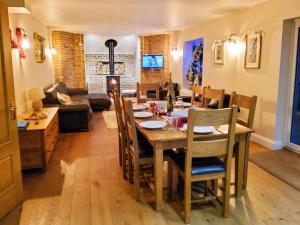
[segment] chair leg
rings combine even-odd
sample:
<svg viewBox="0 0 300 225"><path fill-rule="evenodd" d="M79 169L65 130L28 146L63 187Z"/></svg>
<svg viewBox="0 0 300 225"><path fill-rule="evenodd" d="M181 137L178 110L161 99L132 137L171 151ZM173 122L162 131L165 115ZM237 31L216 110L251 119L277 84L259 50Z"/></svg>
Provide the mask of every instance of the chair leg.
<svg viewBox="0 0 300 225"><path fill-rule="evenodd" d="M171 160L169 158L167 162L168 164L168 182L167 186L168 184L167 193L167 198L169 201L172 200L173 190L173 164Z"/></svg>
<svg viewBox="0 0 300 225"><path fill-rule="evenodd" d="M117 136L119 136L118 140L119 146L119 164L122 168L122 145L121 141L122 141L120 137L120 135Z"/></svg>
<svg viewBox="0 0 300 225"><path fill-rule="evenodd" d="M238 156L239 152L237 150L234 160L235 164L234 175L234 196L237 197L238 188L237 184L238 178L237 179L238 173Z"/></svg>
<svg viewBox="0 0 300 225"><path fill-rule="evenodd" d="M185 177L184 184L185 184L184 187L184 220L186 224L190 224L190 220L191 206L191 180L186 178Z"/></svg>
<svg viewBox="0 0 300 225"><path fill-rule="evenodd" d="M134 162L134 192L135 198L136 200L140 200L140 186L139 171L140 171L139 168L139 164L136 162Z"/></svg>
<svg viewBox="0 0 300 225"><path fill-rule="evenodd" d="M230 179L228 179L224 178L223 181L224 185L223 198L223 215L225 218L229 217L230 211Z"/></svg>
<svg viewBox="0 0 300 225"><path fill-rule="evenodd" d="M133 175L132 177L133 173L133 159L131 154L130 153L129 151L128 154L128 179L130 183L133 183Z"/></svg>
<svg viewBox="0 0 300 225"><path fill-rule="evenodd" d="M123 179L127 179L127 173L128 169L127 168L126 159L128 159L128 163L129 165L129 161L128 156L126 150L126 148L122 146L122 165L123 175ZM128 175L128 180L129 178L129 173Z"/></svg>
<svg viewBox="0 0 300 225"><path fill-rule="evenodd" d="M213 192L215 195L216 197L218 193L218 179L214 179L216 180L212 180L212 188Z"/></svg>

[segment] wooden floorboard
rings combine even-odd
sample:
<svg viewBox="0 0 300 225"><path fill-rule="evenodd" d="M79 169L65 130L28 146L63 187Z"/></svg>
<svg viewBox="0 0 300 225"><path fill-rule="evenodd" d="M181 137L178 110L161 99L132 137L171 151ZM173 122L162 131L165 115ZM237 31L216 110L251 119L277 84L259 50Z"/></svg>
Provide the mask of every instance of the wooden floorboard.
<svg viewBox="0 0 300 225"><path fill-rule="evenodd" d="M21 225L44 224L67 225L71 224L94 225L150 225L154 224L171 225L184 224L176 212L180 210L181 205L176 202L165 203L164 211L160 212L154 211L151 193L147 192L143 201L138 202L133 199L133 187L128 182L123 180L121 170L118 163L118 154L117 131L106 127L100 112L93 115L93 131L87 132L61 134L58 144L49 165L48 171L44 174L40 171L25 172L24 179L25 200L23 209ZM195 205L191 215L191 224L210 225L218 224L239 225L286 225L298 225L300 220L300 193L285 183L253 164L249 162L249 180L247 190L240 199L231 199L231 217L226 219L222 217L220 206L201 206ZM1 225L18 225L19 210L14 213L10 214L10 219L6 218L0 222ZM270 151L256 144L251 144L250 152Z"/></svg>

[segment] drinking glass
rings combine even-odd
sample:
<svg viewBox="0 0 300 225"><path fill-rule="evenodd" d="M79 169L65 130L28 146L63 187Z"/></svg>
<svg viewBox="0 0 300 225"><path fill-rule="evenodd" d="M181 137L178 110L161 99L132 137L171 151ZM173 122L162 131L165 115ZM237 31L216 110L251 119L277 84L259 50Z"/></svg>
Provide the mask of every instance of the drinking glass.
<svg viewBox="0 0 300 225"><path fill-rule="evenodd" d="M183 99L181 98L177 98L177 107L180 108L184 108L184 106Z"/></svg>
<svg viewBox="0 0 300 225"><path fill-rule="evenodd" d="M178 116L170 116L166 118L168 119L167 120L168 122L170 127L169 130L174 131L174 132L178 130L178 126L179 118Z"/></svg>

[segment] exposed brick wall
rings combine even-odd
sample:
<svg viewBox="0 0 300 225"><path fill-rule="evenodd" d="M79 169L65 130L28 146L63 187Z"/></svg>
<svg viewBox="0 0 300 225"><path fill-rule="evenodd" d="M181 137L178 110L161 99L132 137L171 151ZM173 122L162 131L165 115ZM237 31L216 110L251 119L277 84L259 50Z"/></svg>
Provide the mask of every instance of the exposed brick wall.
<svg viewBox="0 0 300 225"><path fill-rule="evenodd" d="M85 54L86 64L86 79L88 84L89 92L93 93L97 93L101 92L106 93L106 75L101 74L97 74L96 67L97 62L109 62L109 54ZM137 70L136 61L136 55L130 54L115 54L115 62L123 62L125 65L125 74L120 75L120 86L121 90L128 89L136 89L136 82L140 81L139 71Z"/></svg>
<svg viewBox="0 0 300 225"><path fill-rule="evenodd" d="M56 82L60 81L65 82L67 86L72 88L77 87L85 87L86 84L85 79L85 73L84 50L83 41L84 37L83 34L76 34L60 31L52 31L52 40L54 48L58 51L54 58L55 80Z"/></svg>
<svg viewBox="0 0 300 225"><path fill-rule="evenodd" d="M170 56L171 46L171 35L167 34L164 34L160 35L156 35L144 36L140 37L141 45L141 56L144 54L162 54L164 57L164 68L160 70L154 70L142 69L141 72L141 82L144 83L157 83L155 82L163 83L168 79L171 68L170 67L170 60L171 54Z"/></svg>

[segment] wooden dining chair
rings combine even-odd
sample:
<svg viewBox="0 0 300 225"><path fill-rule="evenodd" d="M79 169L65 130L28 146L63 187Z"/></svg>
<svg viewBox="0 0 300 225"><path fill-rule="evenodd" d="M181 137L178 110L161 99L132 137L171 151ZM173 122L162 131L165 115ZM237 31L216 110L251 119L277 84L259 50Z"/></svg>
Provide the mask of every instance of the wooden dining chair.
<svg viewBox="0 0 300 225"><path fill-rule="evenodd" d="M187 146L185 152L177 153L172 156L174 164L175 164L179 175L184 179L184 220L186 224L190 223L190 215L192 199L191 198L191 194L192 182L201 181L215 181L222 178L224 184L224 188L222 201L223 209L223 216L228 218L230 210L229 208L231 164L235 133L237 107L224 109L216 110L209 110L205 111L193 109L189 110L187 134ZM228 133L221 133L216 130L213 134L206 134L200 135L194 133L194 126L212 126L217 127L223 125L228 125ZM218 195L212 189L211 194Z"/></svg>
<svg viewBox="0 0 300 225"><path fill-rule="evenodd" d="M203 92L204 88L210 88L210 86L205 87L196 85L194 85L193 88L192 92L191 103L194 107L195 106L201 107L202 106L203 98Z"/></svg>
<svg viewBox="0 0 300 225"><path fill-rule="evenodd" d="M221 109L223 106L224 97L225 91L224 89L220 89L204 88L203 91L202 103L202 107L214 108ZM216 102L211 102L214 101Z"/></svg>
<svg viewBox="0 0 300 225"><path fill-rule="evenodd" d="M147 100L147 94L149 91L153 91L155 95L154 100L159 100L159 87L160 89L159 83L137 83L137 93L136 91L137 97L137 103L145 103Z"/></svg>
<svg viewBox="0 0 300 225"><path fill-rule="evenodd" d="M236 106L240 109L241 113L239 113L243 115L241 118L238 113L237 117L237 123L238 123L251 129L253 128L254 118L256 108L257 96L253 95L252 97L244 95L238 94L234 91L231 96L230 105L231 106L235 105ZM233 156L235 157L235 182L231 184L235 185L235 194L235 196L237 192L236 179L237 181L238 169L238 156L237 158L238 150L238 143L236 143L234 147L234 152ZM247 181L248 161L248 155L249 153L248 148L245 153L245 163L244 176L246 176L244 180L245 182ZM251 140L245 140L248 142Z"/></svg>
<svg viewBox="0 0 300 225"><path fill-rule="evenodd" d="M254 117L256 108L257 96L254 95L250 97L251 96L249 96L238 94L235 92L233 92L231 96L230 105L230 106L234 105L238 106L241 110L246 109L248 112L247 119L239 118L239 116L238 115L237 122L238 123L245 126L249 128L253 128Z"/></svg>
<svg viewBox="0 0 300 225"><path fill-rule="evenodd" d="M140 178L141 172L140 167L147 164L154 164L153 153L153 148L148 141L144 139L140 141L137 137L137 131L135 123L134 115L133 113L132 102L123 98L124 115L125 119L125 125L127 137L128 161L128 169L129 174L133 174L134 190L135 199L139 200L141 196L140 182ZM168 151L164 151L164 161L168 161L168 170L169 172L172 165L170 157L169 157L171 149ZM167 176L173 176L170 172ZM172 178L168 177L169 181ZM170 195L170 193L167 194Z"/></svg>
<svg viewBox="0 0 300 225"><path fill-rule="evenodd" d="M115 108L116 115L118 126L118 130L119 150L119 162L123 172L123 177L124 179L128 178L129 176L127 177L127 164L126 162L128 158L127 145L127 139L125 126L124 121L124 114L122 109L120 97L118 92L117 91L113 91L113 93Z"/></svg>

